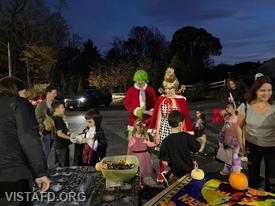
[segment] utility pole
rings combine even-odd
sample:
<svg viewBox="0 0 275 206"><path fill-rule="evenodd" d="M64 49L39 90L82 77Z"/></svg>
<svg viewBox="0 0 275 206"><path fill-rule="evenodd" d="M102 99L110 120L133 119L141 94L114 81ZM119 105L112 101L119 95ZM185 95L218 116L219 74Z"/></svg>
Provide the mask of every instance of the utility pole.
<svg viewBox="0 0 275 206"><path fill-rule="evenodd" d="M11 60L10 47L9 41L7 45L8 49L8 65L9 73L9 77L12 77L12 73Z"/></svg>

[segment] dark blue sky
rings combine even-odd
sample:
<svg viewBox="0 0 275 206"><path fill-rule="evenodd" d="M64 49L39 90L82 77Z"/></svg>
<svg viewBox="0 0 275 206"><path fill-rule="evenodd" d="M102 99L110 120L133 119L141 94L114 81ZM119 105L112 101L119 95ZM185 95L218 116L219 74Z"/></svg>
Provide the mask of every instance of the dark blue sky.
<svg viewBox="0 0 275 206"><path fill-rule="evenodd" d="M173 33L180 28L187 26L193 26L206 29L210 33L219 38L223 47L221 56L214 58L216 63L237 63L245 61L262 61L275 57L275 0L169 0L71 0L67 0L67 7L64 11L64 16L73 33L79 33L83 40L88 38L92 39L101 52L107 51L110 47L113 37L117 36L125 39L133 26L152 26L156 27L166 36L167 40L171 40ZM49 4L53 5L56 0L48 0Z"/></svg>

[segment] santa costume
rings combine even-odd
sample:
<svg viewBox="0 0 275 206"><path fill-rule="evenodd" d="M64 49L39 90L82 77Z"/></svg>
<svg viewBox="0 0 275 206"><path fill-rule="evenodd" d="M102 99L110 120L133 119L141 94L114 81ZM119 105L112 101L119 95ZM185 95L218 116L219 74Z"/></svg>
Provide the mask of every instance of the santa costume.
<svg viewBox="0 0 275 206"><path fill-rule="evenodd" d="M143 70L139 70L137 71L136 71L133 79L135 82L134 86L130 87L127 91L124 103L124 105L127 110L130 114L128 122L128 129L130 132L133 128L133 125L136 119L142 117L144 121L149 120L152 114L152 112L156 102L156 95L154 89L148 85L147 86L148 81L148 77L147 73ZM137 82L138 81L144 81L145 83L141 88Z"/></svg>

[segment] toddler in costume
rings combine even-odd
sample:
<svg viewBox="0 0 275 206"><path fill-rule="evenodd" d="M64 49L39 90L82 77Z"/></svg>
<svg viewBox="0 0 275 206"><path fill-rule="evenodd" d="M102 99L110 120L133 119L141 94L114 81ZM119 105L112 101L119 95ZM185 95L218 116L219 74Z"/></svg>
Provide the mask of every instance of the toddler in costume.
<svg viewBox="0 0 275 206"><path fill-rule="evenodd" d="M225 175L229 175L231 171L235 172L240 171L241 167L241 161L239 155L238 156L239 150L239 144L237 139L236 128L237 121L236 108L234 102L228 102L225 110L221 111L221 114L224 115L224 124L222 129L219 135L219 142L223 144L226 148L227 147L231 148L233 155L232 162L232 166L226 163L225 162L224 167L220 174Z"/></svg>
<svg viewBox="0 0 275 206"><path fill-rule="evenodd" d="M207 143L207 137L204 131L205 129L205 113L201 110L197 110L196 112L196 116L197 118L195 122L193 127L194 133L194 135L197 140L201 145L198 153L200 154L207 155L207 154L209 151L209 147Z"/></svg>
<svg viewBox="0 0 275 206"><path fill-rule="evenodd" d="M129 136L128 153L130 155L134 155L138 158L139 162L140 180L140 184L142 188L143 186L143 181L144 177L150 177L152 173L152 161L150 155L147 148L156 146L156 144L152 142L150 142L149 137L147 133L147 130L146 123L141 120L143 119L137 119L134 123L133 131L131 132Z"/></svg>
<svg viewBox="0 0 275 206"><path fill-rule="evenodd" d="M74 152L81 153L77 156L79 156L79 165L90 166L94 166L98 160L97 153L96 153L98 145L98 141L96 138L96 128L94 119L92 115L91 111L88 111L85 116L87 126L80 135L76 135L75 139L70 140L74 143L81 144L83 144L83 147L79 148L79 150Z"/></svg>

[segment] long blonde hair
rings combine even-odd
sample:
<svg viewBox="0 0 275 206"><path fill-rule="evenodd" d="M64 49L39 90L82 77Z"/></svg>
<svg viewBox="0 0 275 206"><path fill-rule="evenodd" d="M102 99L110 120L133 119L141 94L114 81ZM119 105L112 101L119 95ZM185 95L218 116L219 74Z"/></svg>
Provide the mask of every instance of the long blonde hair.
<svg viewBox="0 0 275 206"><path fill-rule="evenodd" d="M133 125L133 129L129 134L129 135L128 139L130 140L137 132L137 128L136 128L138 124L142 124L143 132L142 130L142 134L146 140L147 138L148 140L149 136L147 131L147 127L146 124L143 120L142 118L137 118L139 119L136 119Z"/></svg>

